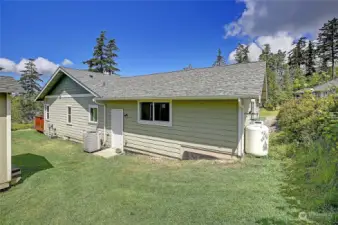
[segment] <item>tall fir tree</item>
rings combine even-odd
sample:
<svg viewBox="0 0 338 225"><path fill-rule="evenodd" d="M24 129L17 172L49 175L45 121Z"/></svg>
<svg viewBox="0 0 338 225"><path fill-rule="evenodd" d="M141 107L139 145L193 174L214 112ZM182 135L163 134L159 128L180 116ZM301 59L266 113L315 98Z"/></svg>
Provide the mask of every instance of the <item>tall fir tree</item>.
<svg viewBox="0 0 338 225"><path fill-rule="evenodd" d="M323 61L322 62L324 63L330 61L331 63L331 74L332 80L335 76L335 62L338 58L338 20L337 18L333 18L333 19L324 24L322 28L320 30L318 36L318 46L317 46L319 54Z"/></svg>
<svg viewBox="0 0 338 225"><path fill-rule="evenodd" d="M290 67L295 68L300 67L300 66L305 64L306 59L305 52L306 42L306 38L304 37L302 37L296 42L296 46L289 52L289 58L288 56L289 61L288 63Z"/></svg>
<svg viewBox="0 0 338 225"><path fill-rule="evenodd" d="M20 109L22 117L23 122L31 122L36 114L41 113L42 109L42 104L38 102L35 102L34 99L35 98L37 93L42 90L41 89L40 82L42 82L41 76L38 72L33 59L29 59L25 64L25 69L21 71L21 76L19 82L22 86L25 91L25 93L21 96L20 97Z"/></svg>
<svg viewBox="0 0 338 225"><path fill-rule="evenodd" d="M262 61L268 62L268 61L270 58L272 53L271 52L271 48L269 44L265 44L263 50L262 48L262 52L259 57L259 60Z"/></svg>
<svg viewBox="0 0 338 225"><path fill-rule="evenodd" d="M111 74L119 70L116 66L117 64L114 59L117 57L116 51L118 51L118 49L116 45L115 39L113 39L109 40L107 44L106 43L107 38L106 37L106 33L105 31L101 31L100 35L96 40L96 46L94 47L93 58L83 62L83 63L88 65L89 71Z"/></svg>
<svg viewBox="0 0 338 225"><path fill-rule="evenodd" d="M111 41L110 39L105 47L104 45L104 54L106 62L104 68L104 72L106 72L110 75L120 70L116 67L117 64L114 59L117 57L116 51L118 51L119 50L117 46L116 45L115 39L111 39Z"/></svg>
<svg viewBox="0 0 338 225"><path fill-rule="evenodd" d="M306 67L306 74L304 74L308 77L312 75L316 71L315 68L315 52L314 45L312 41L309 41L308 47L307 47L305 55L306 59L305 65Z"/></svg>
<svg viewBox="0 0 338 225"><path fill-rule="evenodd" d="M220 49L218 49L218 54L216 58L216 60L213 64L213 67L220 66L225 66L226 64L224 57L223 58L222 53Z"/></svg>
<svg viewBox="0 0 338 225"><path fill-rule="evenodd" d="M21 71L21 76L19 82L21 84L27 95L33 95L40 91L41 91L41 87L40 82L42 82L41 76L38 72L34 62L34 59L29 59L28 62L25 63L25 67L24 70Z"/></svg>
<svg viewBox="0 0 338 225"><path fill-rule="evenodd" d="M235 59L237 63L245 63L249 62L249 46L246 46L242 44L238 44L237 48L236 49L235 55Z"/></svg>

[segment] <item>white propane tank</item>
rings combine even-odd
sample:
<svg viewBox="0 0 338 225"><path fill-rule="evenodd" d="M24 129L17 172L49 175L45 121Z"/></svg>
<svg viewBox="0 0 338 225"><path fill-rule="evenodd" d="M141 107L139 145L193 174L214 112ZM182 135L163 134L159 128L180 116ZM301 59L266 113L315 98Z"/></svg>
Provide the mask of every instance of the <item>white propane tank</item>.
<svg viewBox="0 0 338 225"><path fill-rule="evenodd" d="M251 154L257 156L264 156L268 155L269 132L269 128L263 124L263 121L256 121L252 124L251 124L246 127L245 142L245 147L246 153Z"/></svg>

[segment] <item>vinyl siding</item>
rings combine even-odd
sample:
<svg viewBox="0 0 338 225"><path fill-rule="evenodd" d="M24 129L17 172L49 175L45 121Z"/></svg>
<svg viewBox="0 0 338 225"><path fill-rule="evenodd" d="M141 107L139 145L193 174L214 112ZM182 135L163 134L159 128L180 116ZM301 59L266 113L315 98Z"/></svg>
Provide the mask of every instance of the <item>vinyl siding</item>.
<svg viewBox="0 0 338 225"><path fill-rule="evenodd" d="M0 185L9 181L10 179L8 176L8 167L10 162L7 161L8 157L8 154L11 154L11 152L8 152L7 149L7 109L6 94L4 93L0 93Z"/></svg>
<svg viewBox="0 0 338 225"><path fill-rule="evenodd" d="M49 93L49 95L53 95L68 94L88 94L89 92L79 85L74 81L70 78L68 76L64 75L56 85Z"/></svg>
<svg viewBox="0 0 338 225"><path fill-rule="evenodd" d="M88 105L97 105L92 101L93 97L80 97L74 98L66 97L60 98L45 98L45 104L49 104L50 108L50 116L49 120L45 120L45 134L49 135L49 125L53 125L54 130L55 128L55 133L58 137L62 137L81 142L83 141L83 132L97 130L101 124L103 120L103 106L98 106L98 117L99 123L97 124L89 123L89 118ZM68 105L72 107L72 123L67 125L67 109Z"/></svg>
<svg viewBox="0 0 338 225"><path fill-rule="evenodd" d="M141 124L137 123L137 101L111 101L107 103L107 129L111 135L111 109L123 109L126 116L124 118L124 135L125 147L130 147L149 152L166 155L174 157L181 158L183 153L181 148L200 148L225 153L235 153L237 146L237 101L172 101L172 113L173 119L171 127ZM107 140L111 142L111 136Z"/></svg>

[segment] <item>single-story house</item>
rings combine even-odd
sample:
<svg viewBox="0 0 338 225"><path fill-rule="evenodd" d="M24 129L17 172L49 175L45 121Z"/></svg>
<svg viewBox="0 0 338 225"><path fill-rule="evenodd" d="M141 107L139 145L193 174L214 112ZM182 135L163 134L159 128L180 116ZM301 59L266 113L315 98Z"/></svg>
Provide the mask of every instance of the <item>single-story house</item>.
<svg viewBox="0 0 338 225"><path fill-rule="evenodd" d="M13 77L5 76L0 76L0 190L9 187L12 177L12 170L11 157L12 155L11 148L11 93L15 93L24 92L21 86Z"/></svg>
<svg viewBox="0 0 338 225"><path fill-rule="evenodd" d="M335 93L335 88L338 88L338 78L337 78L311 88L306 88L295 92L295 97L297 98L301 97L304 93L305 92L310 92L316 96L319 97L325 97L329 95L330 94Z"/></svg>
<svg viewBox="0 0 338 225"><path fill-rule="evenodd" d="M83 133L87 131L98 131L102 147L118 148L123 150L148 154L157 154L182 159L186 152L209 155L217 157L228 155L244 156L244 128L251 118L250 113L253 100L257 106L266 97L265 78L266 62L252 62L254 63L237 64L219 67L202 68L130 77L123 77L61 67L57 69L35 100L44 102L45 131L46 135L62 137L74 141L83 141Z"/></svg>

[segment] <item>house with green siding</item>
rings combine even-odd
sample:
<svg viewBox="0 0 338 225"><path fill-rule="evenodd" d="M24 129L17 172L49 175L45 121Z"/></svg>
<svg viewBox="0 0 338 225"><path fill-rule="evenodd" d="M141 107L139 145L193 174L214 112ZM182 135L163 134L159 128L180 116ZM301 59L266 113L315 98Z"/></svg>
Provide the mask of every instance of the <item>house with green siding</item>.
<svg viewBox="0 0 338 225"><path fill-rule="evenodd" d="M111 75L61 67L57 69L35 100L44 102L44 134L56 136L75 141L83 142L83 134L89 131L96 131L99 135L101 148L110 148L145 154L153 154L182 159L188 153L195 153L219 158L233 156L243 157L244 153L244 128L250 121L251 113L259 111L259 105L267 96L265 84L265 62L250 63L175 71L171 72L129 77Z"/></svg>

